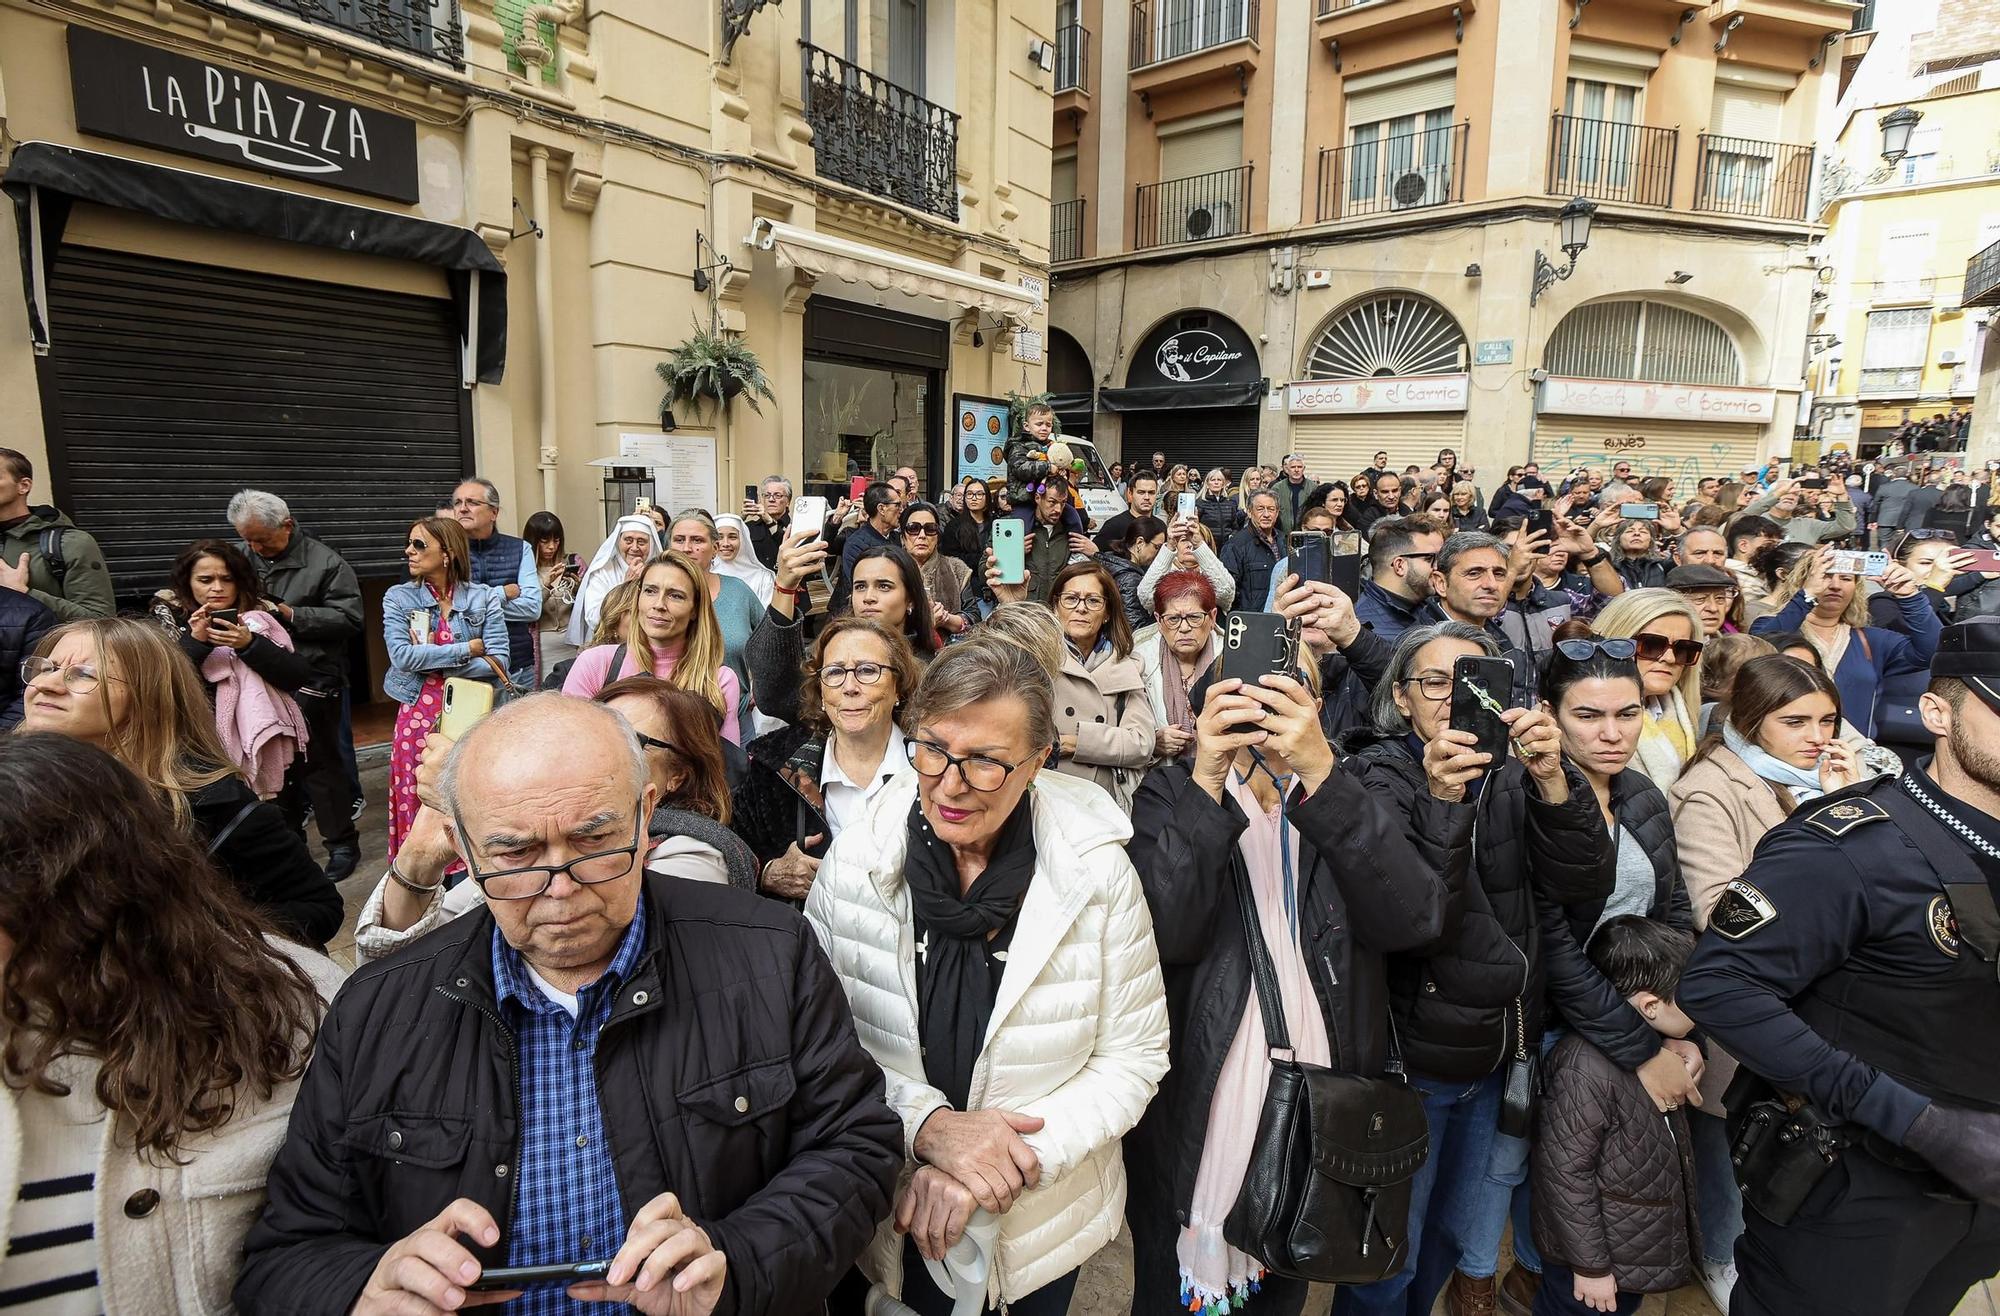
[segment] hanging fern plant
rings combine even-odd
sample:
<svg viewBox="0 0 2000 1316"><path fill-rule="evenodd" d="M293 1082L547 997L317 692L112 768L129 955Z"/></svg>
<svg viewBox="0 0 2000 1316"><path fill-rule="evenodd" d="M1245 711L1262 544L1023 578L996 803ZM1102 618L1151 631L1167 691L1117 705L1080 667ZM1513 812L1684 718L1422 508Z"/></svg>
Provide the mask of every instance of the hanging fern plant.
<svg viewBox="0 0 2000 1316"><path fill-rule="evenodd" d="M776 400L770 381L754 351L741 340L702 329L697 325L691 337L669 353L668 359L658 364L657 372L667 387L666 408L690 403L697 407L711 401L725 405L740 395L761 415L757 397Z"/></svg>
<svg viewBox="0 0 2000 1316"><path fill-rule="evenodd" d="M1018 435L1026 432L1027 412L1031 406L1050 404L1054 394L1047 390L1030 393L1010 390L1004 395L1009 404L1009 416L1010 434ZM1054 433L1059 434L1063 432L1060 417L1056 417Z"/></svg>

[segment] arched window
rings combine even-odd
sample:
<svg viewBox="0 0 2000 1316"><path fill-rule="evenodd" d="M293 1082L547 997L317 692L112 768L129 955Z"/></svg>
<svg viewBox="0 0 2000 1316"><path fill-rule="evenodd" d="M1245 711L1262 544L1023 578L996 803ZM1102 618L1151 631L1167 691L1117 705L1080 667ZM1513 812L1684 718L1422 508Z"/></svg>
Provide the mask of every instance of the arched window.
<svg viewBox="0 0 2000 1316"><path fill-rule="evenodd" d="M1557 326L1549 340L1544 367L1553 375L1591 378L1724 386L1741 384L1742 364L1733 340L1723 326L1695 312L1664 303L1635 300L1595 302L1572 310Z"/></svg>
<svg viewBox="0 0 2000 1316"><path fill-rule="evenodd" d="M1310 380L1402 376L1457 372L1465 368L1466 338L1453 317L1431 299L1408 293L1382 293L1370 295L1336 312L1314 337L1306 355L1304 374Z"/></svg>

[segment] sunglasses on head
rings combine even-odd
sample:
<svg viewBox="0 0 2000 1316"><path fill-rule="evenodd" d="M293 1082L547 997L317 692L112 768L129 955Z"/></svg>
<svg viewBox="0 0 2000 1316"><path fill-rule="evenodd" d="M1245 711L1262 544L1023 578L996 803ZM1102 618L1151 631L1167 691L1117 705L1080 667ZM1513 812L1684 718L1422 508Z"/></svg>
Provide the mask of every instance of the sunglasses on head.
<svg viewBox="0 0 2000 1316"><path fill-rule="evenodd" d="M1691 640L1671 640L1657 634L1641 632L1632 637L1638 658L1643 661L1660 661L1670 653L1674 662L1681 666L1691 666L1699 661L1705 647L1702 642Z"/></svg>
<svg viewBox="0 0 2000 1316"><path fill-rule="evenodd" d="M1556 641L1555 648L1564 658L1577 662L1584 662L1599 654L1614 660L1627 661L1634 659L1638 646L1632 638L1573 638Z"/></svg>

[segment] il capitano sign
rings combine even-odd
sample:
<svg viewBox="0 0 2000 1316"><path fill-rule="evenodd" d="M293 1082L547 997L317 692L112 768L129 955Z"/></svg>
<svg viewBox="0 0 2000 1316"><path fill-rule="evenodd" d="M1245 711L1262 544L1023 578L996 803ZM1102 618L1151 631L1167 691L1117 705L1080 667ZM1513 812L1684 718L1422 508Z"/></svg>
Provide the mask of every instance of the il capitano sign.
<svg viewBox="0 0 2000 1316"><path fill-rule="evenodd" d="M1230 364L1242 359L1243 352L1232 349L1223 337L1211 330L1183 330L1162 342L1156 352L1155 366L1159 374L1167 379L1184 383L1205 381L1220 373Z"/></svg>
<svg viewBox="0 0 2000 1316"><path fill-rule="evenodd" d="M267 78L241 69L152 47L74 25L67 32L76 127L86 133L404 202L414 202L419 195L414 121Z"/></svg>
<svg viewBox="0 0 2000 1316"><path fill-rule="evenodd" d="M1541 413L1594 416L1623 419L1754 424L1768 424L1776 416L1776 396L1774 390L1589 379L1551 376L1542 385Z"/></svg>
<svg viewBox="0 0 2000 1316"><path fill-rule="evenodd" d="M1464 411L1468 405L1469 385L1466 373L1330 380L1293 383L1287 386L1287 410L1294 415L1332 415L1394 412Z"/></svg>

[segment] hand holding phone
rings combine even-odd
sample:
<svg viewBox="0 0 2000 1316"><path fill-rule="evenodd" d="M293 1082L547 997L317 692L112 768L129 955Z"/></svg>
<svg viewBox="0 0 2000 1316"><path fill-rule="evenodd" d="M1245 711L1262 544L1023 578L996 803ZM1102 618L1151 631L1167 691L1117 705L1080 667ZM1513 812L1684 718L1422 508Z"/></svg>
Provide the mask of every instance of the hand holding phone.
<svg viewBox="0 0 2000 1316"><path fill-rule="evenodd" d="M557 1264L491 1268L482 1271L479 1278L464 1287L473 1292L518 1291L532 1284L602 1281L613 1264L607 1259Z"/></svg>
<svg viewBox="0 0 2000 1316"><path fill-rule="evenodd" d="M1635 502L1628 502L1619 505L1618 512L1621 519L1658 521L1660 515L1659 504Z"/></svg>
<svg viewBox="0 0 2000 1316"><path fill-rule="evenodd" d="M793 502L791 527L794 534L809 532L816 535L823 533L827 515L827 499L822 495L801 495Z"/></svg>
<svg viewBox="0 0 2000 1316"><path fill-rule="evenodd" d="M493 710L495 696L493 686L481 681L451 676L444 683L443 710L437 725L438 733L453 741L460 739L480 720Z"/></svg>
<svg viewBox="0 0 2000 1316"><path fill-rule="evenodd" d="M1009 585L1023 584L1026 578L1024 527L1018 519L1008 515L992 523L992 548L1000 582Z"/></svg>
<svg viewBox="0 0 2000 1316"><path fill-rule="evenodd" d="M1331 583L1331 557L1329 536L1320 532L1305 531L1290 533L1287 537L1288 569L1303 582L1316 582Z"/></svg>
<svg viewBox="0 0 2000 1316"><path fill-rule="evenodd" d="M1508 742L1508 729L1504 716L1512 692L1513 666L1506 658L1465 654L1454 663L1449 726L1452 730L1469 733L1472 739L1468 749L1490 755L1489 768L1505 760Z"/></svg>

